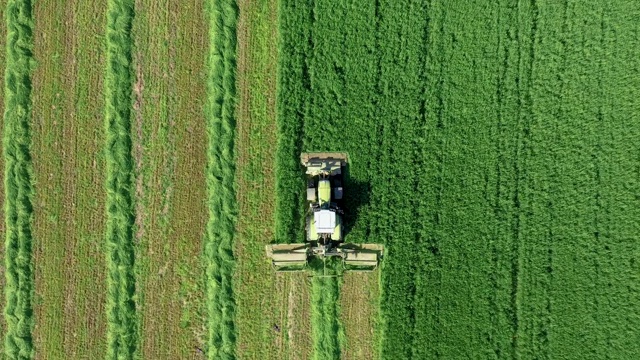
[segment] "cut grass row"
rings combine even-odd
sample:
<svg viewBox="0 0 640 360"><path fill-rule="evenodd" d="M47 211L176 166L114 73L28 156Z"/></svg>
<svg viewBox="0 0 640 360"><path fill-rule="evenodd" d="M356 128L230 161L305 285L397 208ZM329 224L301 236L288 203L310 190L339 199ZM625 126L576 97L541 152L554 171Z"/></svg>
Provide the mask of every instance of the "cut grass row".
<svg viewBox="0 0 640 360"><path fill-rule="evenodd" d="M0 206L0 239L5 239L5 216L4 203L5 198L4 187L4 163L3 146L0 146L0 197L1 201ZM5 62L6 46L0 46L0 129L4 129L5 81L4 83L5 67ZM0 316L0 356L4 355L4 335L6 331L6 325L4 316ZM4 294L5 284L5 276L0 276L0 303L0 308L4 309L5 298ZM5 268L4 255L5 253L4 246L0 246L0 268L3 274ZM3 1L0 5L0 19L5 19L6 9L7 3ZM0 39L7 39L6 32L6 26L0 26Z"/></svg>
<svg viewBox="0 0 640 360"><path fill-rule="evenodd" d="M236 217L235 163L236 159L234 141L235 135L236 57L236 36L237 4L232 0L208 2L209 27L208 88L210 102L207 108L207 128L209 140L207 178L209 217L205 250L207 282L208 320L209 336L207 353L210 359L234 359L236 354L235 303L232 283L235 264L233 245Z"/></svg>
<svg viewBox="0 0 640 360"><path fill-rule="evenodd" d="M108 5L107 24L107 71L105 79L106 110L105 119L106 145L105 149L106 163L107 218L106 243L108 274L107 317L108 323L107 358L132 358L138 348L136 308L134 296L136 290L134 264L133 226L134 222L133 174L131 128L131 99L134 73L132 67L132 41L131 34L134 6L133 0L111 0Z"/></svg>
<svg viewBox="0 0 640 360"><path fill-rule="evenodd" d="M34 354L32 332L34 324L33 308L34 283L32 254L33 188L33 174L30 151L31 143L31 129L30 125L32 108L31 89L31 76L33 64L33 22L31 1L10 0L6 5L7 37L6 50L4 128L3 139L5 206L6 237L5 242L5 307L4 314L7 325L5 337L5 355L12 359L31 359Z"/></svg>
<svg viewBox="0 0 640 360"><path fill-rule="evenodd" d="M340 269L341 265L340 261L334 258L330 258L324 265L320 260L311 266L315 267L314 276L311 281L312 285L311 297L312 317L312 336L314 344L314 359L319 360L340 359L345 340L344 335L344 330L340 321L340 305L339 296L340 292L342 271Z"/></svg>

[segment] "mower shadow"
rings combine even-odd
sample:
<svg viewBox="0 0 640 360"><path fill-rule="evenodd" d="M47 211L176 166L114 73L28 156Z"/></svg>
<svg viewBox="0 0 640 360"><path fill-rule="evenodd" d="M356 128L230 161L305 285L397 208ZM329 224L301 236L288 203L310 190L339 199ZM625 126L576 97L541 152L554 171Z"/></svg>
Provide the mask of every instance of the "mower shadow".
<svg viewBox="0 0 640 360"><path fill-rule="evenodd" d="M360 181L353 179L350 175L350 166L348 163L343 169L343 180L344 193L342 203L342 207L344 211L344 236L346 237L354 227L359 217L361 208L370 202L371 194L371 185L369 181Z"/></svg>

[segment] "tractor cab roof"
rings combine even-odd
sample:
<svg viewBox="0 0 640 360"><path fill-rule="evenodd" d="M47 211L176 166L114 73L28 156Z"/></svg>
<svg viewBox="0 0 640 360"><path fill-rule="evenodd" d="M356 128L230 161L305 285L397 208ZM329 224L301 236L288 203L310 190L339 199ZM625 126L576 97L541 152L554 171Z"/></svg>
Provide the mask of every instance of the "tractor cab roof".
<svg viewBox="0 0 640 360"><path fill-rule="evenodd" d="M315 226L317 233L322 234L333 234L336 227L336 215L335 211L329 210L321 210L313 212L314 218Z"/></svg>

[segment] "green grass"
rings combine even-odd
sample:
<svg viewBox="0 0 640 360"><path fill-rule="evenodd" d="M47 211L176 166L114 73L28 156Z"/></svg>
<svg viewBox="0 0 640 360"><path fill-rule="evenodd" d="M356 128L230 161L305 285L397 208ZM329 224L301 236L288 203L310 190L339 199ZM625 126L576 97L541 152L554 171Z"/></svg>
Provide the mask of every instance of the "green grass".
<svg viewBox="0 0 640 360"><path fill-rule="evenodd" d="M7 2L6 8L7 34L6 52L3 154L4 158L5 220L6 229L5 248L5 303L4 314L7 326L5 336L5 356L11 359L31 359L34 355L32 333L34 325L33 310L34 283L32 254L33 186L33 179L30 149L31 143L31 130L30 126L32 105L31 92L31 75L33 64L33 25L31 1L12 1Z"/></svg>
<svg viewBox="0 0 640 360"><path fill-rule="evenodd" d="M105 123L106 139L106 156L107 226L106 233L108 277L107 314L108 324L107 335L108 339L107 358L114 359L125 359L132 358L137 350L137 321L134 296L135 292L134 252L133 239L134 206L133 199L133 163L131 155L131 109L132 81L134 74L131 68L132 60L132 47L131 30L133 15L133 1L110 0L107 17L107 71L105 79L106 109Z"/></svg>
<svg viewBox="0 0 640 360"><path fill-rule="evenodd" d="M286 359L307 358L311 352L312 345L309 325L310 311L310 282L306 274L276 275L264 252L264 245L274 241L275 199L275 176L274 165L276 140L276 97L277 35L277 3L269 0L240 3L238 23L238 84L236 140L237 162L236 168L238 215L234 240L234 256L241 260L236 263L234 278L234 296L236 300L236 326L238 337L237 358L242 359ZM281 331L274 331L274 324L279 327ZM258 310L266 308L270 311Z"/></svg>
<svg viewBox="0 0 640 360"><path fill-rule="evenodd" d="M348 151L352 160L345 185L347 222L351 228L346 241L385 242L387 251L382 270L380 357L387 359L430 358L558 357L597 358L608 355L625 358L637 351L637 344L630 344L629 329L638 325L637 278L637 190L638 123L632 108L637 105L637 92L638 40L632 37L639 27L630 20L640 12L636 3L587 4L544 1L491 3L479 1L401 1L312 3L300 0L283 3L279 70L278 231L281 241L301 236L299 151L313 150Z"/></svg>
<svg viewBox="0 0 640 360"><path fill-rule="evenodd" d="M4 118L5 88L4 75L6 52L6 46L0 48L0 127L4 133ZM4 337L6 325L4 316L0 316L0 335L2 338L0 341L0 356L4 356ZM0 154L0 164L2 179L0 182L0 196L4 196L4 155ZM2 222L0 228L0 239L5 239L6 235L4 223L5 216L4 213L4 206L0 206L0 218ZM3 296L0 296L0 307L4 308L5 296L4 298L5 277L0 277L0 292ZM0 6L0 19L5 19L6 9L6 2L3 2ZM0 27L0 38L6 39L6 26ZM4 246L0 250L0 256L4 264ZM3 146L0 146L0 152L3 152Z"/></svg>
<svg viewBox="0 0 640 360"><path fill-rule="evenodd" d="M235 263L233 252L233 241L236 217L235 188L235 154L234 149L235 127L235 108L236 34L237 6L234 0L210 2L208 10L210 25L210 35L208 87L210 101L207 111L207 129L209 137L208 164L207 177L209 217L205 247L205 256L207 264L207 295L209 318L208 326L209 332L207 355L210 359L234 359L236 350L235 305L232 282Z"/></svg>
<svg viewBox="0 0 640 360"><path fill-rule="evenodd" d="M332 359L337 359L341 358L341 349L344 345L344 331L340 319L339 294L342 281L340 277L342 274L341 263L338 259L329 258L324 265L320 260L310 265L313 272L311 298L312 316L311 320L312 324L312 334L314 351L313 358L317 360Z"/></svg>

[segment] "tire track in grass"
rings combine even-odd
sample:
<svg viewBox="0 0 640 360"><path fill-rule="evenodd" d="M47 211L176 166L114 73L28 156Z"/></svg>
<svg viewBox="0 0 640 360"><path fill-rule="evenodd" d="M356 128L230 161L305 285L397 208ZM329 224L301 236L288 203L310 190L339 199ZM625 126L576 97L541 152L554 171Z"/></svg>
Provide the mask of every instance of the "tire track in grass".
<svg viewBox="0 0 640 360"><path fill-rule="evenodd" d="M598 106L598 142L601 151L599 161L601 173L600 204L598 223L599 242L595 244L599 253L598 303L601 344L607 350L603 358L634 358L640 351L640 345L634 336L629 336L640 324L637 295L640 290L638 286L638 236L640 232L638 198L640 191L638 157L640 153L640 127L637 120L638 115L640 79L637 75L640 71L638 32L640 28L636 19L640 14L640 5L634 2L605 3L599 17L601 32L598 67L598 88L594 91L597 95L593 100Z"/></svg>
<svg viewBox="0 0 640 360"><path fill-rule="evenodd" d="M505 1L500 3L497 10L497 49L496 60L497 66L495 103L496 113L496 121L491 131L496 144L494 158L495 170L486 173L487 195L491 190L493 197L486 200L493 202L493 238L490 242L492 262L494 268L490 277L494 291L490 294L492 330L490 337L493 347L494 356L498 357L516 353L519 312L519 288L521 284L521 254L522 248L519 221L519 204L521 187L519 173L521 168L520 141L522 134L520 126L523 115L521 109L521 58L520 2Z"/></svg>
<svg viewBox="0 0 640 360"><path fill-rule="evenodd" d="M513 264L512 312L514 319L512 326L513 331L512 346L512 357L519 357L520 348L524 346L520 341L524 321L526 320L523 315L523 291L527 285L524 273L524 267L529 258L526 254L526 240L523 234L523 228L526 221L526 214L529 207L529 194L528 179L529 175L528 162L530 150L530 132L532 99L530 93L532 75L531 71L533 64L533 44L536 28L533 11L533 2L524 3L518 2L515 8L515 15L517 48L517 71L514 80L517 97L514 114L517 118L514 129L513 166L514 185L512 207L514 212L512 216Z"/></svg>
<svg viewBox="0 0 640 360"><path fill-rule="evenodd" d="M520 243L520 262L521 284L519 290L518 325L514 333L514 353L517 357L524 353L530 356L534 354L541 354L548 357L548 332L550 311L549 306L550 296L548 292L548 278L549 274L546 268L550 267L548 255L543 252L536 255L532 244L538 245L538 241L529 239L529 228L536 225L533 220L536 207L536 174L542 169L536 162L536 158L540 156L534 131L536 126L535 103L537 99L534 95L535 88L536 54L539 38L538 34L539 12L537 1L531 1L519 12L527 19L520 27L520 46L528 53L521 57L522 67L519 78L525 79L522 83L522 104L524 124L519 133L523 134L522 153L525 159L522 169L526 172L519 182L521 190L519 198L524 205L520 207L518 216ZM540 292L544 295L536 300L544 310L541 315L527 313L532 307L530 303L534 302L527 297L530 288L535 288L542 277L547 284ZM527 342L527 334L533 334L534 330L538 332L535 336L534 349L531 349L532 344ZM543 258L547 265L536 264L532 259ZM544 277L539 274L542 267Z"/></svg>
<svg viewBox="0 0 640 360"><path fill-rule="evenodd" d="M593 234L592 240L590 244L593 270L593 284L599 284L603 283L603 275L601 270L603 253L600 248L602 241L602 216L606 216L607 208L603 209L601 201L603 189L601 179L605 170L600 162L603 157L603 149L599 134L609 128L608 124L602 122L601 88L602 84L600 79L603 69L601 65L603 60L602 44L604 35L603 20L604 13L603 4L590 4L582 9L589 21L586 23L588 30L581 33L590 40L582 39L582 46L586 49L590 49L589 54L585 56L585 63L589 63L590 83L584 97L590 103L586 110L593 119L590 123L590 134L592 139L590 152L591 169L590 173L595 189L591 195L592 218L590 227ZM602 315L604 307L599 295L601 289L599 285L591 290L592 306L590 310L593 321L599 328L595 335L595 345L594 350L597 357L602 358L607 356L606 334L603 333L604 328L601 324L606 321ZM602 288L607 287L604 283Z"/></svg>
<svg viewBox="0 0 640 360"><path fill-rule="evenodd" d="M11 359L31 359L34 355L32 334L34 322L33 315L34 276L32 255L33 185L30 149L31 145L31 114L32 109L31 88L32 84L31 75L33 64L33 22L31 1L9 0L6 4L7 35L5 69L3 154L4 158L5 222L6 229L5 246L5 301L4 315L7 327L5 337L5 356Z"/></svg>
<svg viewBox="0 0 640 360"><path fill-rule="evenodd" d="M522 235L526 240L525 253L526 261L523 270L524 281L527 285L523 287L522 320L519 328L518 343L524 345L519 348L520 356L533 356L540 353L545 359L550 357L551 304L553 300L551 291L554 254L553 246L557 235L554 223L560 215L554 194L558 192L557 186L554 180L558 175L556 145L552 145L557 139L557 119L563 111L556 99L562 91L565 63L563 57L564 52L562 38L558 36L557 30L565 26L567 14L565 5L558 3L550 4L539 2L532 9L537 15L535 22L536 33L531 40L531 82L530 95L532 99L529 149L527 187L529 191L527 196L529 205L521 225Z"/></svg>
<svg viewBox="0 0 640 360"><path fill-rule="evenodd" d="M414 338L412 346L412 357L417 358L430 356L437 358L441 352L439 345L442 324L440 320L442 275L442 259L440 249L442 234L442 192L445 185L444 179L447 157L447 127L445 122L447 107L444 101L445 75L447 66L445 46L445 24L446 14L443 8L433 1L428 1L426 11L427 17L426 30L426 54L423 73L424 89L423 120L420 136L424 142L416 147L421 149L417 162L416 189L422 194L416 198L423 198L423 202L417 204L416 225L418 243L421 243L420 257L422 261L416 270L415 279L416 292L414 302L423 301L431 305L417 308L415 318L415 324L431 324L430 327L414 329Z"/></svg>

